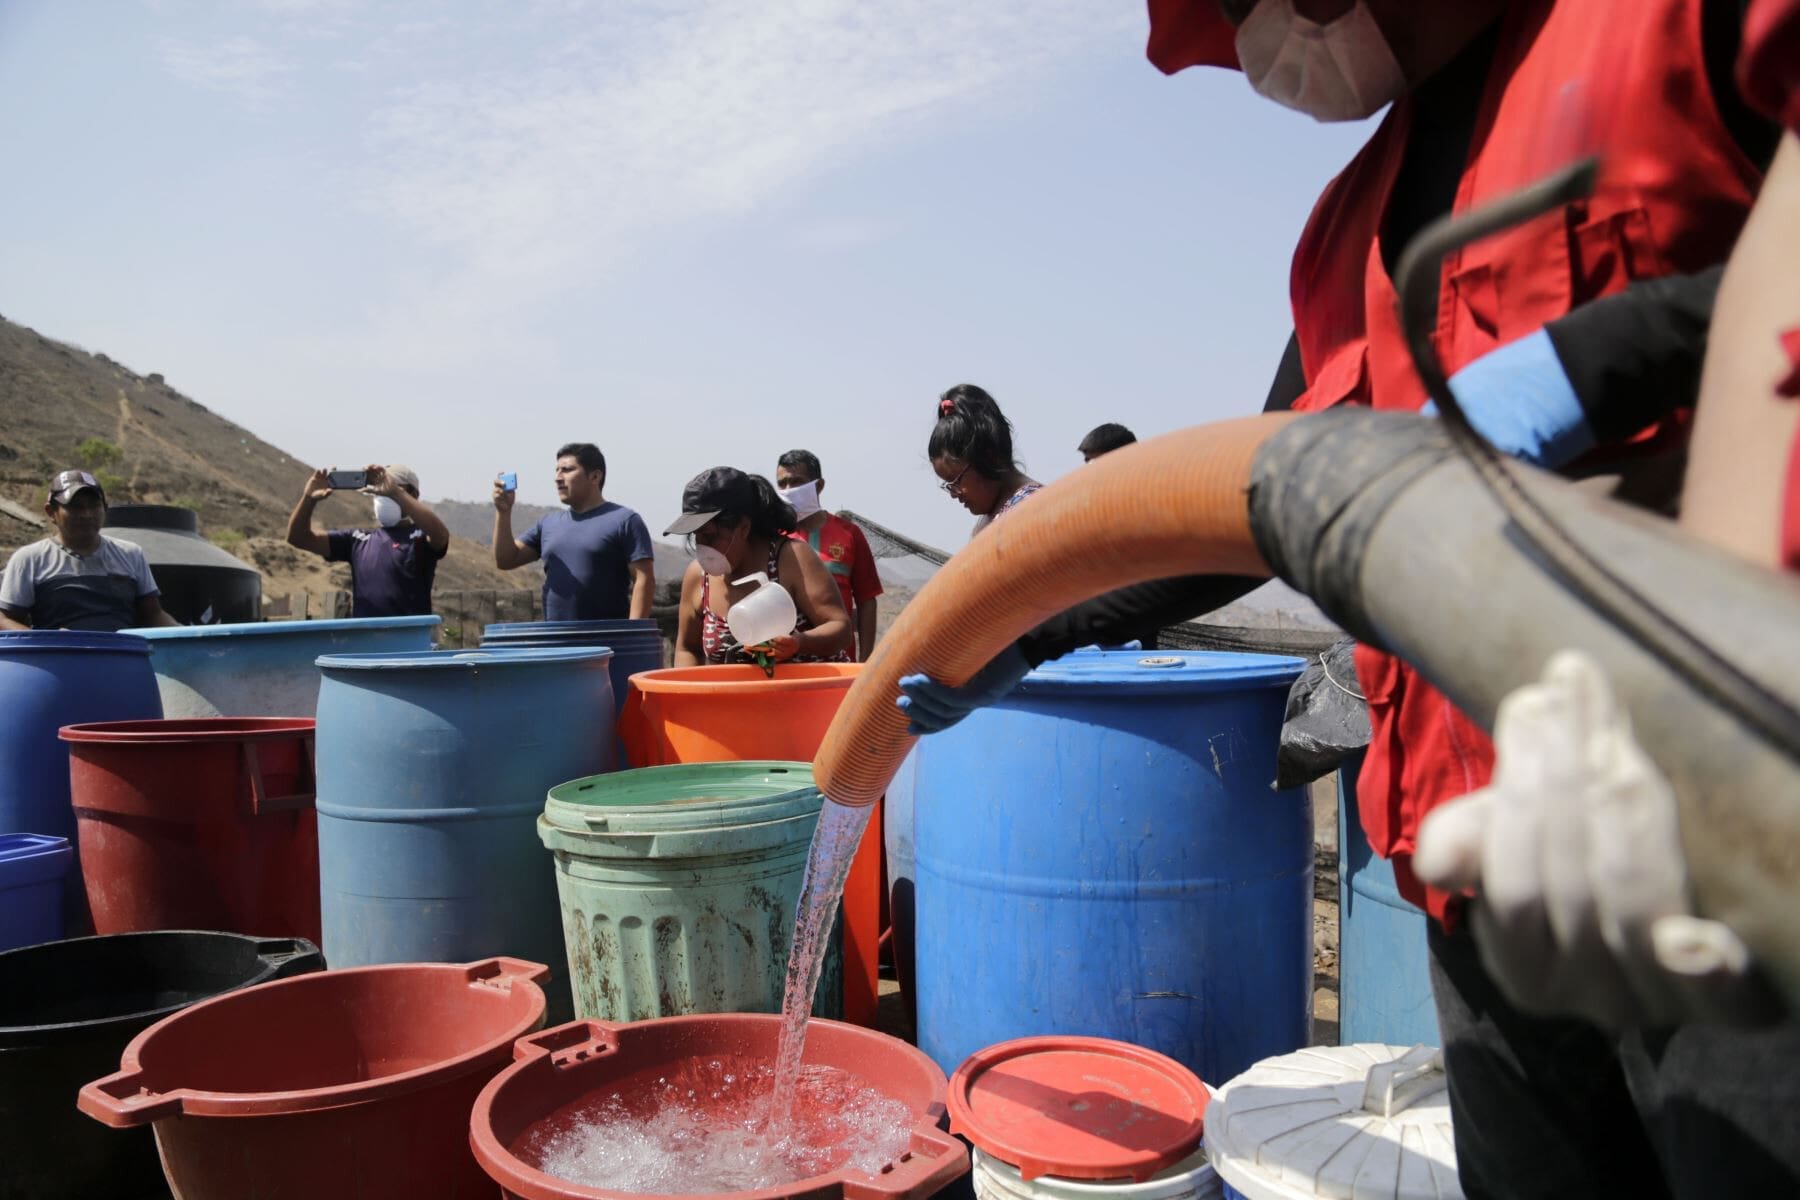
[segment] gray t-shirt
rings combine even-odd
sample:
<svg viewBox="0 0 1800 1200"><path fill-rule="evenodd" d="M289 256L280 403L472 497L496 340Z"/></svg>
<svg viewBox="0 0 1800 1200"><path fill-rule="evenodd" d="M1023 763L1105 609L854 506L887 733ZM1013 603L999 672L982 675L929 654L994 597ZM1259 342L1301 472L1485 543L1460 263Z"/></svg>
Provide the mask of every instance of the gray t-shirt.
<svg viewBox="0 0 1800 1200"><path fill-rule="evenodd" d="M135 625L137 600L160 593L140 546L101 534L99 549L85 556L75 555L52 536L16 550L0 578L0 610L28 613L33 628L115 632Z"/></svg>

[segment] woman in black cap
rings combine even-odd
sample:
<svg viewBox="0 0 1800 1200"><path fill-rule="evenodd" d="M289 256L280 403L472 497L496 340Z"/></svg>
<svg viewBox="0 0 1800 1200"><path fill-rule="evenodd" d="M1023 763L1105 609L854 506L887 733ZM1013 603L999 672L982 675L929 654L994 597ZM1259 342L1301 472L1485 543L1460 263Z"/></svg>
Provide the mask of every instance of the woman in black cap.
<svg viewBox="0 0 1800 1200"><path fill-rule="evenodd" d="M683 491L683 514L665 530L665 535L687 535L696 560L684 573L675 660L676 667L758 662L758 654L770 662L849 662L854 632L830 575L803 539L795 540L796 514L766 479L728 467L714 467L692 478ZM732 583L759 571L790 592L798 617L794 632L760 647L743 647L731 634L725 618L731 606L754 591L757 585Z"/></svg>

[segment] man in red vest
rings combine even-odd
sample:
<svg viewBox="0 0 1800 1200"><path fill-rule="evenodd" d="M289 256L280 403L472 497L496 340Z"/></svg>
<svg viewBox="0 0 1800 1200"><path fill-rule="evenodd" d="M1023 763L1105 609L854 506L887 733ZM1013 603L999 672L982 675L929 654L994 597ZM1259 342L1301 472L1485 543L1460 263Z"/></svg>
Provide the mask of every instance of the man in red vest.
<svg viewBox="0 0 1800 1200"><path fill-rule="evenodd" d="M1741 0L1466 0L1452 5L1383 0L1151 0L1150 59L1167 73L1198 64L1242 68L1257 92L1323 120L1360 119L1392 105L1371 140L1320 197L1294 255L1291 285L1296 329L1269 395L1268 408L1314 410L1349 403L1416 412L1427 400L1398 325L1391 273L1406 243L1431 220L1502 196L1589 151L1604 151L1606 166L1594 195L1458 251L1439 270L1437 348L1472 419L1500 448L1546 466L1601 467L1678 445L1694 398L1719 269L1743 223L1774 145L1775 130L1741 101L1731 77L1743 16ZM1446 1050L1463 1183L1469 1196L1668 1196L1800 1194L1800 1124L1789 1116L1800 1096L1800 1031L1742 1034L1688 1027L1616 1037L1586 1022L1520 1013L1493 984L1457 914L1460 899L1422 886L1409 869L1418 825L1431 808L1487 784L1494 754L1485 734L1400 661L1360 647L1357 664L1374 731L1358 794L1362 821L1376 850L1393 860L1400 890L1431 913L1432 974ZM1247 583L1197 577L1130 588L1068 613L1023 639L959 690L916 676L901 682L916 731L939 729L1005 692L1033 665L1084 643L1131 638L1149 623L1184 619L1226 602Z"/></svg>

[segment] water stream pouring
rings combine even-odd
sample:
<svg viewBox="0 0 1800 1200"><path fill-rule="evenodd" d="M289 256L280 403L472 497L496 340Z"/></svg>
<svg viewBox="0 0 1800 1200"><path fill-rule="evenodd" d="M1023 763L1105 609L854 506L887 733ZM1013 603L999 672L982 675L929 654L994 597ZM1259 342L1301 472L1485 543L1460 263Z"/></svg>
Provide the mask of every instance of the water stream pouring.
<svg viewBox="0 0 1800 1200"><path fill-rule="evenodd" d="M730 606L726 616L726 623L733 637L744 647L760 646L793 633L798 621L796 606L786 588L772 581L765 572L758 572L732 581L734 587L753 583L757 586L751 593Z"/></svg>

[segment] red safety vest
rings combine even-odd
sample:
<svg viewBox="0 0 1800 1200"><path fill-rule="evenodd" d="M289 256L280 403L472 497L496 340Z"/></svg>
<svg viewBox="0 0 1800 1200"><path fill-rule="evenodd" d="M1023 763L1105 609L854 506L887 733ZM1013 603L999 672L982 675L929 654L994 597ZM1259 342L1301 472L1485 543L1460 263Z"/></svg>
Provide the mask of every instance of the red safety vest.
<svg viewBox="0 0 1800 1200"><path fill-rule="evenodd" d="M1536 180L1584 153L1603 152L1603 174L1594 195L1461 250L1442 262L1436 340L1446 370L1454 370L1595 298L1619 291L1634 280L1704 269L1725 259L1753 200L1761 171L1741 153L1715 110L1702 51L1700 0L1516 0L1506 12L1454 207L1463 212ZM1404 152L1412 110L1403 100L1318 202L1294 256L1290 293L1308 390L1294 407L1309 411L1347 402L1414 411L1427 399L1406 347L1379 239L1382 218ZM1395 658L1359 646L1357 670L1369 703L1373 738L1360 776L1359 809L1373 849L1394 860L1400 892L1442 920L1449 897L1420 885L1409 869L1417 828L1431 807L1487 784L1494 758L1490 739L1443 696Z"/></svg>

